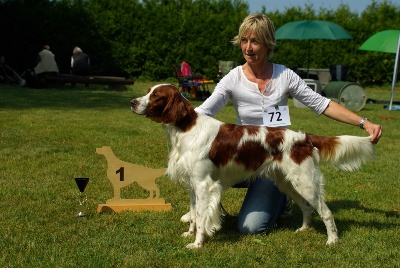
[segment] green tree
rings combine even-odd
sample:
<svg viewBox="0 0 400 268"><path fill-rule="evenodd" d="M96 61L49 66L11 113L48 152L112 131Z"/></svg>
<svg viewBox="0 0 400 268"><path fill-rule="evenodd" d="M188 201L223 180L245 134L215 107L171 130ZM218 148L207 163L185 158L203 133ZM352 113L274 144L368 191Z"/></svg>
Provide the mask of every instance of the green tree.
<svg viewBox="0 0 400 268"><path fill-rule="evenodd" d="M184 60L190 63L194 71L203 73L213 80L217 74L218 60L233 60L243 63L243 59L240 49L231 45L231 40L236 34L241 22L249 13L247 1L242 0L59 0L2 0L0 4L0 30L2 34L0 41L0 53L6 55L9 63L20 71L35 66L37 53L44 44L49 44L55 54L61 72L69 73L71 52L74 46L79 46L90 55L94 74L127 76L149 80L162 80L174 76L172 65ZM336 10L321 9L317 10L311 5L292 7L281 12L263 7L260 12L265 13L272 19L277 29L288 22L311 19L332 21L342 26L353 36L353 40L314 40L310 41L278 40L274 56L271 61L289 66L306 67L308 56L310 60L310 68L328 68L332 64L347 64L351 71L350 75L365 84L378 83L387 83L391 81L395 55L390 54L359 51L358 49L367 38L376 32L388 29L400 29L400 6L387 1L379 2L372 0L367 9L360 14L351 11L348 5L341 4Z"/></svg>

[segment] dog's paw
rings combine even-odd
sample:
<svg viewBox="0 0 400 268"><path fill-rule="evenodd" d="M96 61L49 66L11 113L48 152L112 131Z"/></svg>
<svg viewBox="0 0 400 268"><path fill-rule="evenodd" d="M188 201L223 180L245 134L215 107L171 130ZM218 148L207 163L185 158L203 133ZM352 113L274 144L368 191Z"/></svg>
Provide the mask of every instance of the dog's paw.
<svg viewBox="0 0 400 268"><path fill-rule="evenodd" d="M301 232L306 230L310 228L307 226L303 226L295 230L295 232Z"/></svg>
<svg viewBox="0 0 400 268"><path fill-rule="evenodd" d="M339 238L336 236L332 236L334 237L329 237L326 243L326 245L332 245L339 241Z"/></svg>
<svg viewBox="0 0 400 268"><path fill-rule="evenodd" d="M203 246L202 243L198 243L194 242L196 243L191 243L187 245L186 244L186 248L191 249L198 249L202 247Z"/></svg>
<svg viewBox="0 0 400 268"><path fill-rule="evenodd" d="M181 222L186 223L190 222L190 212L189 212L185 214L180 218L180 220Z"/></svg>
<svg viewBox="0 0 400 268"><path fill-rule="evenodd" d="M183 237L190 237L194 235L194 233L189 231L185 232L180 236Z"/></svg>

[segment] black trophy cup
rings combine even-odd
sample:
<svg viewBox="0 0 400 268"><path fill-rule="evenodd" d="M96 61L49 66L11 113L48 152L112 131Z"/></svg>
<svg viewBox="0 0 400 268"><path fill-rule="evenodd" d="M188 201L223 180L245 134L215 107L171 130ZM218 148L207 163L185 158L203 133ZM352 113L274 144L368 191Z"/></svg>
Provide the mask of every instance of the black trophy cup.
<svg viewBox="0 0 400 268"><path fill-rule="evenodd" d="M87 200L87 196L84 192L89 180L89 178L75 178L75 180L80 192L77 196L77 199L79 203L79 213L74 216L77 218L81 217L85 217L87 216L85 212L85 204Z"/></svg>

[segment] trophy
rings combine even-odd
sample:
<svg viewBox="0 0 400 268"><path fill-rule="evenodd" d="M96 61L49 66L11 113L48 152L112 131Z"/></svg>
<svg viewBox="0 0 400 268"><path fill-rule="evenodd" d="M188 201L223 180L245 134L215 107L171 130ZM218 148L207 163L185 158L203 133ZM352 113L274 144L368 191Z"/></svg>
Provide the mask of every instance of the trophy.
<svg viewBox="0 0 400 268"><path fill-rule="evenodd" d="M108 163L107 174L109 180L114 188L114 194L113 198L107 200L105 204L99 204L97 211L100 212L120 212L128 210L133 211L151 210L152 211L165 211L173 209L170 203L165 203L164 199L160 198L160 191L155 180L165 174L166 170L165 168L160 168L154 169L119 160L113 152L111 148L107 146L104 146L96 149L97 154L104 155ZM136 183L141 187L149 192L148 198L144 199L127 199L121 198L121 189L134 183Z"/></svg>
<svg viewBox="0 0 400 268"><path fill-rule="evenodd" d="M79 203L79 213L75 215L76 218L85 217L88 215L85 212L85 205L87 201L87 196L84 192L89 180L89 178L75 178L75 181L78 187L80 192L77 196L77 200Z"/></svg>

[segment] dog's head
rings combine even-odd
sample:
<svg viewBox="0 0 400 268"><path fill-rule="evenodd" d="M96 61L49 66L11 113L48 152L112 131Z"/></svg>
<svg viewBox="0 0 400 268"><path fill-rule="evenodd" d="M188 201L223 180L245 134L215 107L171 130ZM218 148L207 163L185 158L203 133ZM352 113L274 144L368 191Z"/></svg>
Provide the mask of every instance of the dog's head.
<svg viewBox="0 0 400 268"><path fill-rule="evenodd" d="M193 121L197 115L194 110L194 109L184 97L180 93L176 86L169 84L162 84L151 87L147 95L131 100L131 110L135 113L141 115L145 115L153 121L166 124L173 123L177 124L182 123L182 120Z"/></svg>

